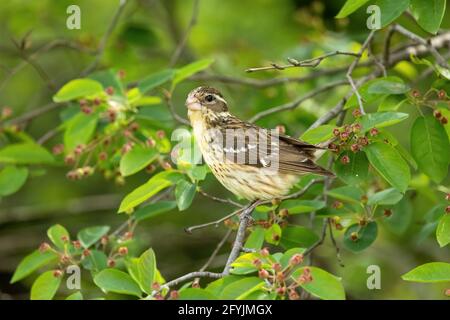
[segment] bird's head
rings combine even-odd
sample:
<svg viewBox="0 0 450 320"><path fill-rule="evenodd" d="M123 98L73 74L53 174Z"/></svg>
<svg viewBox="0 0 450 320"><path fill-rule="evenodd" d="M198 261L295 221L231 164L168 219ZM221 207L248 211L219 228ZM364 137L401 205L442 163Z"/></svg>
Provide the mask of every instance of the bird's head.
<svg viewBox="0 0 450 320"><path fill-rule="evenodd" d="M191 91L188 95L186 102L186 107L191 111L200 111L204 112L208 110L215 113L223 112L227 112L228 108L227 104L219 90L215 89L215 88L203 86L204 87L199 87Z"/></svg>

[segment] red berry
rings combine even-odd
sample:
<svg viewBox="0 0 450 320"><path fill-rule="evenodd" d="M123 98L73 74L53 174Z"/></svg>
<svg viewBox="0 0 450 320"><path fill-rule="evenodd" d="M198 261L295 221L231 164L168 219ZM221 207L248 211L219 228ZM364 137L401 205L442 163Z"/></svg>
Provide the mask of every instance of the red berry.
<svg viewBox="0 0 450 320"><path fill-rule="evenodd" d="M359 151L360 150L360 146L357 144L352 144L351 147L351 151L355 153Z"/></svg>
<svg viewBox="0 0 450 320"><path fill-rule="evenodd" d="M260 251L261 256L265 257L269 256L270 253L269 252L268 248L262 248Z"/></svg>
<svg viewBox="0 0 450 320"><path fill-rule="evenodd" d="M56 278L58 278L62 276L63 275L63 271L58 269L57 269L53 271L53 276Z"/></svg>
<svg viewBox="0 0 450 320"><path fill-rule="evenodd" d="M79 102L80 106L83 107L88 105L88 101L84 99L80 99Z"/></svg>
<svg viewBox="0 0 450 320"><path fill-rule="evenodd" d="M55 156L56 155L62 154L64 150L64 145L62 144L58 144L54 146L53 145L52 152Z"/></svg>
<svg viewBox="0 0 450 320"><path fill-rule="evenodd" d="M93 102L95 106L96 105L97 106L101 104L101 102L102 102L100 98L94 98Z"/></svg>
<svg viewBox="0 0 450 320"><path fill-rule="evenodd" d="M82 255L85 257L90 256L91 253L90 250L86 249L84 251L83 249Z"/></svg>
<svg viewBox="0 0 450 320"><path fill-rule="evenodd" d="M352 113L352 115L356 118L360 117L361 115L361 111L358 109L354 109Z"/></svg>
<svg viewBox="0 0 450 320"><path fill-rule="evenodd" d="M127 255L128 253L128 248L126 247L121 247L118 249L118 253L123 256Z"/></svg>
<svg viewBox="0 0 450 320"><path fill-rule="evenodd" d="M379 130L376 128L372 128L370 131L370 135L373 136L375 136L379 134Z"/></svg>
<svg viewBox="0 0 450 320"><path fill-rule="evenodd" d="M447 206L445 210L445 211L447 214L450 213L450 206Z"/></svg>
<svg viewBox="0 0 450 320"><path fill-rule="evenodd" d="M73 241L72 244L73 245L75 249L80 249L81 247L81 242L77 240L75 241Z"/></svg>
<svg viewBox="0 0 450 320"><path fill-rule="evenodd" d="M440 119L442 115L442 114L439 110L435 110L434 113L433 112L435 118Z"/></svg>
<svg viewBox="0 0 450 320"><path fill-rule="evenodd" d="M153 282L151 286L153 290L160 290L160 284L157 282Z"/></svg>
<svg viewBox="0 0 450 320"><path fill-rule="evenodd" d="M280 272L282 269L282 267L280 263L275 263L273 264L272 265L272 269L276 271L276 272Z"/></svg>
<svg viewBox="0 0 450 320"><path fill-rule="evenodd" d="M364 136L365 137L362 137L358 138L358 144L362 146L364 146L368 145L368 138Z"/></svg>
<svg viewBox="0 0 450 320"><path fill-rule="evenodd" d="M289 263L290 265L294 266L299 264L303 262L303 258L304 258L302 254L295 254L290 258Z"/></svg>
<svg viewBox="0 0 450 320"><path fill-rule="evenodd" d="M334 201L333 206L332 204L333 208L338 209L344 208L342 207L344 206L342 202L338 201Z"/></svg>
<svg viewBox="0 0 450 320"><path fill-rule="evenodd" d="M438 97L441 99L445 99L446 95L446 92L444 90L440 90L438 93Z"/></svg>
<svg viewBox="0 0 450 320"><path fill-rule="evenodd" d="M343 228L343 226L339 223L338 222L335 226L336 229L338 230L342 230Z"/></svg>
<svg viewBox="0 0 450 320"><path fill-rule="evenodd" d="M290 300L299 300L300 298L299 294L294 290L296 289L293 289L289 291L288 295Z"/></svg>
<svg viewBox="0 0 450 320"><path fill-rule="evenodd" d="M447 193L445 197L446 200L449 201L450 201L450 193Z"/></svg>
<svg viewBox="0 0 450 320"><path fill-rule="evenodd" d="M252 263L255 267L259 269L262 265L262 261L259 259L254 259L252 262Z"/></svg>
<svg viewBox="0 0 450 320"><path fill-rule="evenodd" d="M351 240L353 241L357 241L359 237L357 232L352 232L350 236Z"/></svg>
<svg viewBox="0 0 450 320"><path fill-rule="evenodd" d="M280 210L279 213L280 217L284 218L288 217L289 213L288 209L284 208Z"/></svg>
<svg viewBox="0 0 450 320"><path fill-rule="evenodd" d="M113 268L116 264L115 260L111 259L108 259L107 263L108 267Z"/></svg>
<svg viewBox="0 0 450 320"><path fill-rule="evenodd" d="M284 296L286 292L286 287L280 287L276 289L277 294L281 296Z"/></svg>
<svg viewBox="0 0 450 320"><path fill-rule="evenodd" d="M67 243L69 240L68 236L63 235L62 237L61 235L61 240L65 243Z"/></svg>
<svg viewBox="0 0 450 320"><path fill-rule="evenodd" d="M69 262L70 261L70 257L69 256L64 254L64 256L63 254L60 258L60 263L65 264Z"/></svg>
<svg viewBox="0 0 450 320"><path fill-rule="evenodd" d="M130 129L133 131L137 131L139 128L139 124L135 122L134 122L130 125Z"/></svg>
<svg viewBox="0 0 450 320"><path fill-rule="evenodd" d="M107 153L103 151L99 153L98 157L100 161L105 161L107 158Z"/></svg>
<svg viewBox="0 0 450 320"><path fill-rule="evenodd" d="M412 96L416 98L420 97L420 92L417 90L412 90L412 93L411 91Z"/></svg>
<svg viewBox="0 0 450 320"><path fill-rule="evenodd" d="M350 163L350 158L346 155L344 155L341 159L341 163L345 165L349 163Z"/></svg>
<svg viewBox="0 0 450 320"><path fill-rule="evenodd" d="M340 135L340 139L343 141L346 141L349 137L349 133L345 131L346 132L342 132Z"/></svg>
<svg viewBox="0 0 450 320"><path fill-rule="evenodd" d="M64 160L67 165L73 165L75 162L75 157L72 155L67 155Z"/></svg>
<svg viewBox="0 0 450 320"><path fill-rule="evenodd" d="M355 134L356 133L360 132L362 128L361 124L357 123L353 125L352 126L352 130Z"/></svg>
<svg viewBox="0 0 450 320"><path fill-rule="evenodd" d="M176 290L172 290L170 293L170 298L174 300L178 299L179 297L179 292Z"/></svg>
<svg viewBox="0 0 450 320"><path fill-rule="evenodd" d="M82 108L81 106L81 111L86 114L88 115L92 113L93 109L91 107L87 106L83 106Z"/></svg>
<svg viewBox="0 0 450 320"><path fill-rule="evenodd" d="M392 214L392 210L388 209L386 209L383 211L383 215L386 217L390 217Z"/></svg>
<svg viewBox="0 0 450 320"><path fill-rule="evenodd" d="M108 95L113 95L114 93L114 88L111 86L110 86L106 88L105 91Z"/></svg>
<svg viewBox="0 0 450 320"><path fill-rule="evenodd" d="M171 170L172 168L171 164L169 162L165 161L166 162L163 162L161 166L162 166L163 169L167 170Z"/></svg>
<svg viewBox="0 0 450 320"><path fill-rule="evenodd" d="M102 245L107 245L109 240L108 236L104 236L100 239L102 240L100 240Z"/></svg>
<svg viewBox="0 0 450 320"><path fill-rule="evenodd" d="M269 276L269 272L267 270L263 269L261 269L260 271L259 269L258 276L262 279L267 279Z"/></svg>
<svg viewBox="0 0 450 320"><path fill-rule="evenodd" d="M123 236L124 240L129 240L133 238L133 233L129 231L125 232Z"/></svg>
<svg viewBox="0 0 450 320"><path fill-rule="evenodd" d="M49 250L51 247L48 243L44 242L39 246L39 250L42 254L43 253Z"/></svg>
<svg viewBox="0 0 450 320"><path fill-rule="evenodd" d="M163 130L159 130L156 132L156 136L160 139L163 139L165 136L165 132Z"/></svg>
<svg viewBox="0 0 450 320"><path fill-rule="evenodd" d="M340 135L340 130L338 128L334 128L336 129L333 129L333 135L337 137Z"/></svg>
<svg viewBox="0 0 450 320"><path fill-rule="evenodd" d="M441 124L446 125L448 123L448 119L446 117L442 117L440 121L441 121Z"/></svg>

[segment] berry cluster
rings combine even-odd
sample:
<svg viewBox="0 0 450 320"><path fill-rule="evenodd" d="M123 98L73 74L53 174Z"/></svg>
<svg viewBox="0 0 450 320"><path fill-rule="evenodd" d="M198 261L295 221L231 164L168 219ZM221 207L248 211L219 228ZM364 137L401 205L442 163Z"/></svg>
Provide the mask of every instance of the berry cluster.
<svg viewBox="0 0 450 320"><path fill-rule="evenodd" d="M421 106L419 105L424 105L429 107L433 109L433 114L436 119L439 120L442 125L447 125L449 119L443 115L441 111L437 107L438 103L442 103L443 102L450 106L450 99L445 90L439 90L432 88L423 95L417 90L412 90L410 94L411 102L416 105Z"/></svg>

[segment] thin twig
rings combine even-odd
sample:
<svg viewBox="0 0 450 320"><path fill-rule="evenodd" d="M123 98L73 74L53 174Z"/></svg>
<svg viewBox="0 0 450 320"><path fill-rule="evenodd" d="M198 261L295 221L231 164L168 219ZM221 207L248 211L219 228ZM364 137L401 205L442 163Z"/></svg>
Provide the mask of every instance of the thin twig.
<svg viewBox="0 0 450 320"><path fill-rule="evenodd" d="M260 71L273 70L283 70L288 68L299 67L311 67L313 68L317 66L325 59L333 56L340 55L349 55L358 57L361 55L358 53L339 51L335 51L333 52L327 53L317 57L300 61L292 58L287 59L289 63L288 65L280 65L273 63L269 66L249 68L245 70L248 73Z"/></svg>
<svg viewBox="0 0 450 320"><path fill-rule="evenodd" d="M212 195L204 191L203 189L199 188L198 191L200 194L217 202L223 203L230 204L234 206L242 208L241 207L243 206L241 204L230 199L226 199L215 196Z"/></svg>
<svg viewBox="0 0 450 320"><path fill-rule="evenodd" d="M357 98L361 113L365 114L362 98L358 90L358 88L354 81L352 77L352 73L359 61L361 56L368 46L369 46L372 39L376 31L372 30L369 35L364 42L359 52L360 56L355 59L350 66L346 74L348 80L351 86L353 91Z"/></svg>
<svg viewBox="0 0 450 320"><path fill-rule="evenodd" d="M52 102L40 108L32 110L22 115L8 121L8 124L19 124L30 121L31 120L39 116L55 109L56 109L61 106L61 104Z"/></svg>
<svg viewBox="0 0 450 320"><path fill-rule="evenodd" d="M187 41L191 32L192 28L196 25L199 12L199 0L194 0L191 18L184 34L182 38L178 44L170 60L170 62L169 66L173 67L176 63L181 55L187 43Z"/></svg>
<svg viewBox="0 0 450 320"><path fill-rule="evenodd" d="M214 221L198 225L190 226L192 227L185 228L185 232L186 232L190 234L195 230L201 229L207 227L214 225L214 226L218 227L219 224L224 221L231 218L236 215L241 213L244 208L240 208L240 209L234 211L226 216Z"/></svg>
<svg viewBox="0 0 450 320"><path fill-rule="evenodd" d="M118 22L121 15L122 14L127 3L127 0L119 0L119 6L116 11L105 33L100 41L99 45L96 52L96 55L93 62L82 71L82 77L92 72L96 68L100 61L103 56L108 41Z"/></svg>
<svg viewBox="0 0 450 320"><path fill-rule="evenodd" d="M173 105L172 99L171 98L171 94L168 92L164 92L164 96L165 100L173 119L181 124L189 126L190 124L190 122L186 119L182 117L177 114Z"/></svg>
<svg viewBox="0 0 450 320"><path fill-rule="evenodd" d="M338 81L331 82L306 94L306 95L300 97L288 103L268 109L258 113L251 118L248 122L254 122L262 118L272 114L288 110L292 110L298 107L302 103L307 100L310 99L319 94L333 88L344 85L348 85L348 82L344 80L340 80Z"/></svg>

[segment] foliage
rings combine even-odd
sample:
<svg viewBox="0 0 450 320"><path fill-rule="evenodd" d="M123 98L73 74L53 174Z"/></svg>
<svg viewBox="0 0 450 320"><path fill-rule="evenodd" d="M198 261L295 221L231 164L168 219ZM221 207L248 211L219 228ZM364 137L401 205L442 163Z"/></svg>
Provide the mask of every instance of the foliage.
<svg viewBox="0 0 450 320"><path fill-rule="evenodd" d="M363 253L393 236L399 244L410 240L404 233L411 229L416 241L432 238L438 250L447 250L450 242L450 194L448 169L450 164L450 96L449 69L429 51L419 57L407 54L392 66L386 61L378 61L388 71L385 77L364 46L354 44L348 38L335 45L350 51L362 48L361 56L329 57L322 63L330 69L333 58L346 72L353 60L365 64L352 75L366 80L355 89L331 88L330 97L309 99L309 109L293 108L288 117L280 111L257 123L263 126L276 126L282 121L293 136L301 128L301 139L313 144L331 142L325 161L337 176L334 180L303 176L291 194L304 190L301 196L269 202L256 208L244 239L246 249L230 264L230 272L218 272L213 280L200 284L193 276L182 282L171 282L160 262L169 254L152 249L138 228L145 223L163 223L175 211L190 213L199 210L207 198L218 201L217 212L230 205L242 206L245 202L227 195L214 197L209 194L214 180L207 167L197 161L194 137L178 114L180 106L195 79L215 80L213 69L234 85L245 86L227 73L231 62L222 56L195 58L185 47L179 63L171 64L146 61L153 69L133 70L133 79L128 79L114 56L115 49L95 53L109 68L96 66L92 72L72 77L53 92L52 102L58 106L59 119L46 127L55 133L51 140L38 139L5 108L0 121L0 198L18 197L35 178L63 168L72 185L101 178L101 184L122 186L120 203L111 214L117 212L123 223L117 228L103 222L92 222L77 232L68 224L54 224L47 229L48 241L21 259L10 281L14 284L38 273L31 285L31 299L64 298L74 300L97 298L160 299L296 299L309 298L345 300L352 277L330 266L338 260L329 250L326 263L312 265L309 255L314 250L320 250L326 234L330 236L333 250L341 245L355 265ZM375 3L382 10L381 28L375 35L384 34L409 10L422 31L437 35L445 14L446 0L412 0L392 1L346 0L335 17L348 24L359 10ZM262 112L270 104L282 106L300 91L295 80L287 80L285 84L267 88L253 97L246 88L230 109L243 117ZM412 271L394 276L412 282L450 282L450 268L448 262L436 261L408 267ZM71 276L67 268L75 264L88 274L85 280L93 290L67 291L63 285ZM283 77L315 75L307 68L299 68L294 64L280 70ZM317 46L306 52L296 47L292 54L309 58L326 53L330 48ZM329 119L312 126L315 121L328 114L330 108L319 108L323 100L328 104L340 103L341 109ZM232 232L242 223L237 216L215 223ZM419 90L414 80L422 70L430 70L432 79ZM311 91L324 84L313 76L302 89ZM248 80L258 83L279 79L268 73ZM128 24L119 29L130 37L134 29ZM248 61L272 59L260 52ZM264 108L245 110L239 109L253 104ZM144 29L146 41L150 41L152 31ZM121 50L133 50L126 40ZM225 87L230 96L238 89ZM417 207L413 204L416 197L421 201ZM201 223L211 220L204 214ZM199 41L199 36L193 31L192 37ZM168 233L159 243L171 237ZM406 42L399 42L399 51ZM411 250L405 244L401 250ZM123 62L123 68L132 68Z"/></svg>

